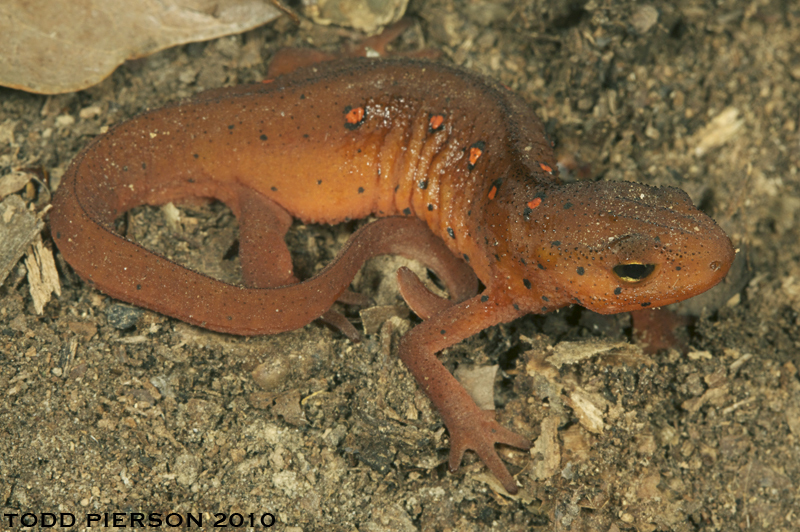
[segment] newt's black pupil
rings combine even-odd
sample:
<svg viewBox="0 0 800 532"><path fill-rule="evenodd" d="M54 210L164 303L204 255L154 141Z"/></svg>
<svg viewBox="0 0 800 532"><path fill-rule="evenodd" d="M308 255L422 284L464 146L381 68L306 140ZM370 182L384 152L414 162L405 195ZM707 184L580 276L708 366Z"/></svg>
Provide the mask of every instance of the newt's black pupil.
<svg viewBox="0 0 800 532"><path fill-rule="evenodd" d="M622 280L628 282L633 282L640 281L648 277L655 269L655 264L620 264L613 268L614 273Z"/></svg>

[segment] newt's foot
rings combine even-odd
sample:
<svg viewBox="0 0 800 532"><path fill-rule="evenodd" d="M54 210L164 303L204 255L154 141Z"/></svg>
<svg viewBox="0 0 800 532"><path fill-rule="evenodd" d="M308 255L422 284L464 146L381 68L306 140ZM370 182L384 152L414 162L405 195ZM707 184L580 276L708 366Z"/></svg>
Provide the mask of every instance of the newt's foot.
<svg viewBox="0 0 800 532"><path fill-rule="evenodd" d="M318 319L329 326L345 335L350 340L355 343L361 342L361 334L356 328L343 314L338 311L333 309L329 309ZM371 303L369 298L359 293L347 289L338 297L337 302L355 306L366 307Z"/></svg>
<svg viewBox="0 0 800 532"><path fill-rule="evenodd" d="M511 475L499 457L495 449L495 444L500 443L524 450L528 450L532 447L529 440L503 427L496 422L494 410L481 410L465 419L456 427L449 427L451 442L451 447L449 459L449 470L454 473L460 465L465 450L473 450L490 470L500 481L508 492L512 494L517 493L518 489L515 479Z"/></svg>
<svg viewBox="0 0 800 532"><path fill-rule="evenodd" d="M345 335L349 340L355 343L359 343L361 340L361 336L359 332L345 316L339 312L333 309L329 309L318 319L322 322Z"/></svg>

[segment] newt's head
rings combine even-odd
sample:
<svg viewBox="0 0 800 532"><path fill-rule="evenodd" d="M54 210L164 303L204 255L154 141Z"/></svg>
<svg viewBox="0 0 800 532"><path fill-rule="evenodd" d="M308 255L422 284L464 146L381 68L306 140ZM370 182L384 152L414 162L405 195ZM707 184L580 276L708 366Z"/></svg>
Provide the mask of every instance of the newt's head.
<svg viewBox="0 0 800 532"><path fill-rule="evenodd" d="M533 296L519 305L536 312L576 303L596 312L609 314L665 305L689 298L713 287L725 276L734 258L734 250L728 237L712 219L695 208L687 194L679 189L668 187L657 188L629 182L585 182L536 189L529 198L523 190L507 190L507 199L521 215L521 220L497 227L505 236L494 234L508 260L497 261L498 274L510 284L520 284L509 293L524 294L526 290Z"/></svg>

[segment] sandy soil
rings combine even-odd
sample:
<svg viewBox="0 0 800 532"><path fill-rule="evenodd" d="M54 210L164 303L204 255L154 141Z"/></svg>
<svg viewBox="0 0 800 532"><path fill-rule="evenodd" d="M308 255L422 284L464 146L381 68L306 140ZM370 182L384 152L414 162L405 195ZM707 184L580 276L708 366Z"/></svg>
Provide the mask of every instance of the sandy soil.
<svg viewBox="0 0 800 532"><path fill-rule="evenodd" d="M495 393L502 422L537 441L537 453L503 452L525 490L515 498L503 496L473 454L455 475L445 469L449 441L440 420L379 333L356 345L319 324L271 337L241 338L216 334L119 303L91 289L60 261L64 293L37 316L24 279L14 272L0 290L0 514L29 512L111 513L116 512L206 513L274 514L277 530L711 530L797 530L800 526L800 272L798 133L800 81L800 9L780 0L707 2L537 1L517 4L437 0L412 3L410 11L421 23L399 41L401 47L427 46L442 50L442 60L497 79L523 96L537 111L578 176L680 186L726 229L748 260L746 289L732 283L694 309L705 307L688 331L688 355L671 349L646 358L634 347L555 368L545 360L554 344L630 340L629 317L602 318L577 308L493 328L447 351L441 358L450 369L464 364L501 365ZM246 34L174 49L125 65L98 87L53 98L0 89L0 125L12 119L15 148L0 145L4 173L21 164L44 166L57 180L77 152L108 125L201 90L264 79L270 55L286 45L311 45L335 51L347 40L347 32L283 20ZM183 211L190 221L176 233L157 208L141 209L127 217L131 234L183 263L235 281L237 262L224 257L236 238L235 220L224 207L213 205ZM297 226L290 235L299 271L309 275L334 253L354 227ZM380 282L396 264L377 259L358 277L355 288L391 303L398 295ZM587 420L576 393L598 408L601 428Z"/></svg>

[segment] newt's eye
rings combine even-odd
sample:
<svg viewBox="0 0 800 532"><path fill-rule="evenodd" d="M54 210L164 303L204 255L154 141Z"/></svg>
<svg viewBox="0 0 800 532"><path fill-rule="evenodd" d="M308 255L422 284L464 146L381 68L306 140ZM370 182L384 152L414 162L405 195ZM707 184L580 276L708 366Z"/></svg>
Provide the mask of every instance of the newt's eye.
<svg viewBox="0 0 800 532"><path fill-rule="evenodd" d="M621 281L631 283L639 282L649 277L654 272L656 264L627 263L629 264L620 264L614 267L613 268L613 272Z"/></svg>

